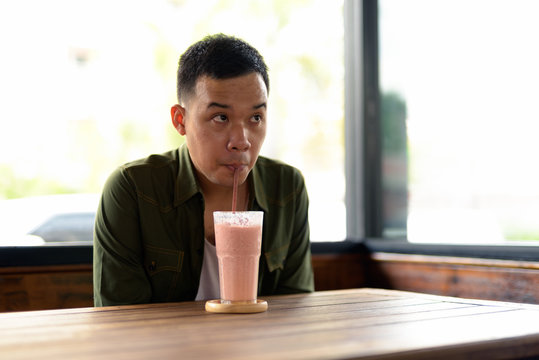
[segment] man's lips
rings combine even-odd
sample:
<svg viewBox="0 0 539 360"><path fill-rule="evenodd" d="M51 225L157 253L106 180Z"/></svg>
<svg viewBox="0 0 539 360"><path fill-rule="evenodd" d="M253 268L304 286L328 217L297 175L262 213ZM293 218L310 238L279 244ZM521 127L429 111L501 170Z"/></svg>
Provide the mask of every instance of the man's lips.
<svg viewBox="0 0 539 360"><path fill-rule="evenodd" d="M231 170L232 171L236 171L236 169L240 171L244 170L247 166L248 165L243 164L239 164L235 163L233 164L226 164L225 166Z"/></svg>

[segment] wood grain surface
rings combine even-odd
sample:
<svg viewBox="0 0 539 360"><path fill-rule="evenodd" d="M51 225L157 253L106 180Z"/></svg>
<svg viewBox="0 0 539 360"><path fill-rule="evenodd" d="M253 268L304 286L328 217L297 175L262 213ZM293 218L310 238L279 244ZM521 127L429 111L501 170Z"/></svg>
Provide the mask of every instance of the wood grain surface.
<svg viewBox="0 0 539 360"><path fill-rule="evenodd" d="M539 354L539 306L531 305L462 299L397 291L364 288L360 289L316 292L311 294L266 297L269 307L266 312L254 314L217 314L204 311L204 301L192 302L5 313L0 315L0 354L7 359L93 359L97 358L124 359L170 359L174 358L229 359L450 359L460 358L499 359L530 357Z"/></svg>

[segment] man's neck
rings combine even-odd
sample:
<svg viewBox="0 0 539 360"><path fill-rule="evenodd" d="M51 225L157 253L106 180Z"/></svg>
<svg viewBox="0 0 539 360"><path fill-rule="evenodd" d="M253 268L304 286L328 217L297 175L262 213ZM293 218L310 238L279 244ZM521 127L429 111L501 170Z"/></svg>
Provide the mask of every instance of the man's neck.
<svg viewBox="0 0 539 360"><path fill-rule="evenodd" d="M215 186L201 186L202 191L207 208L211 208L215 210L221 210L223 211L232 210L233 187ZM237 195L237 210L240 211L246 210L245 206L248 196L248 189L247 182L245 182L238 186Z"/></svg>

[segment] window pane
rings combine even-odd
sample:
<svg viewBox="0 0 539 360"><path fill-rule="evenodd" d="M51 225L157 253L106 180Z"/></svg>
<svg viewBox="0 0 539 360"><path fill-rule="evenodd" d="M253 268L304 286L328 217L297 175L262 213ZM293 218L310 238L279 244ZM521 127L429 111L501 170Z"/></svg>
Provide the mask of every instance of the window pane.
<svg viewBox="0 0 539 360"><path fill-rule="evenodd" d="M313 241L343 240L345 236L344 191L343 30L342 1L308 0L246 2L240 1L190 1L168 0L128 1L14 0L0 2L0 44L2 52L0 95L3 100L0 113L0 216L11 228L0 231L0 245L43 243L44 229L73 227L88 228L88 212L95 212L99 192L107 176L120 164L179 146L183 140L171 127L169 109L175 102L175 79L178 57L190 44L208 34L222 32L243 38L260 50L269 66L271 83L268 136L261 154L288 162L304 172L311 201L311 229ZM56 242L67 238L55 236Z"/></svg>
<svg viewBox="0 0 539 360"><path fill-rule="evenodd" d="M382 97L382 113L385 117L384 186L398 194L396 203L389 201L386 214L386 233L402 233L407 224L408 239L413 242L442 242L472 244L539 244L539 169L537 165L539 122L539 109L537 105L539 77L539 48L537 44L539 2L532 0L498 1L483 0L380 0L380 78ZM409 216L404 216L407 202Z"/></svg>

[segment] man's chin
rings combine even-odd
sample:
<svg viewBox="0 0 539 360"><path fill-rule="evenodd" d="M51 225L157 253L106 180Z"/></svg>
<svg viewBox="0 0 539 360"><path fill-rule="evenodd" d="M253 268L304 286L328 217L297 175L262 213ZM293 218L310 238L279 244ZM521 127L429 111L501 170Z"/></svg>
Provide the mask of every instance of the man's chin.
<svg viewBox="0 0 539 360"><path fill-rule="evenodd" d="M208 179L211 184L216 186L227 187L232 188L234 185L234 178L233 173L232 175L226 176L216 176ZM246 176L242 176L240 175L238 183L240 185L245 181L247 177Z"/></svg>

